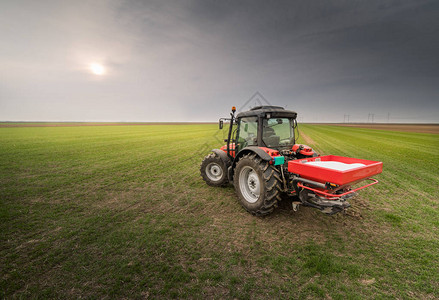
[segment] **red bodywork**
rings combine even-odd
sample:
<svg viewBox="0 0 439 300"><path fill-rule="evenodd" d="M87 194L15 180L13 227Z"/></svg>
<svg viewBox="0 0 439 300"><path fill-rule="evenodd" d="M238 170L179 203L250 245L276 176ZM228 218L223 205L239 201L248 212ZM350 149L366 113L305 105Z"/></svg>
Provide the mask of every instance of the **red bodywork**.
<svg viewBox="0 0 439 300"><path fill-rule="evenodd" d="M299 151L299 153L305 156L312 156L314 153L313 149L310 147L306 145L300 144L296 144L294 145L293 145L292 149L295 153L299 148L301 146L303 146L303 149Z"/></svg>
<svg viewBox="0 0 439 300"><path fill-rule="evenodd" d="M233 157L235 157L235 143L231 143L229 146L230 155ZM221 147L220 150L225 151L223 152L227 153L227 145L225 145Z"/></svg>
<svg viewBox="0 0 439 300"><path fill-rule="evenodd" d="M293 151L297 151L297 149L301 146L305 147L303 149L298 152L301 154L307 156L312 156L314 153L311 147L310 147L306 145L299 144L295 144L292 148ZM281 155L280 154L278 150L272 149L265 147L258 147L261 149L271 156L273 157ZM233 157L235 157L235 143L231 143L229 146L230 154ZM227 145L224 145L219 149L227 153Z"/></svg>
<svg viewBox="0 0 439 300"><path fill-rule="evenodd" d="M279 156L279 154L280 156L279 151L265 147L258 147L261 149L272 157Z"/></svg>
<svg viewBox="0 0 439 300"><path fill-rule="evenodd" d="M342 186L342 185L351 184L356 182L378 174L382 172L382 162L373 161L361 159L329 155L327 156L315 157L289 161L288 164L288 171L292 173L300 175L301 177L322 183L330 182ZM305 163L311 161L334 161L348 164L359 163L366 165L352 169L343 171L325 168Z"/></svg>
<svg viewBox="0 0 439 300"><path fill-rule="evenodd" d="M273 157L278 156L280 155L278 150L277 152L277 150L264 147L258 147L261 149L271 156ZM232 157L235 157L235 144L233 143L232 142L229 146L229 150ZM225 145L221 147L220 150L225 151L223 152L227 153L227 145Z"/></svg>

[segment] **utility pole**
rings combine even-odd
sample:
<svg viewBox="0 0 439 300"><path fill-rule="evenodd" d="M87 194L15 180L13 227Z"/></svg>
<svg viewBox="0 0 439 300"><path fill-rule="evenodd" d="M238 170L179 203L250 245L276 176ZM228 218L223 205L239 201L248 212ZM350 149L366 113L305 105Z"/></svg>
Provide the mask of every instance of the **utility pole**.
<svg viewBox="0 0 439 300"><path fill-rule="evenodd" d="M387 117L387 123L391 122L390 121L390 112L388 112Z"/></svg>
<svg viewBox="0 0 439 300"><path fill-rule="evenodd" d="M374 114L371 114L372 118L372 123L374 123Z"/></svg>

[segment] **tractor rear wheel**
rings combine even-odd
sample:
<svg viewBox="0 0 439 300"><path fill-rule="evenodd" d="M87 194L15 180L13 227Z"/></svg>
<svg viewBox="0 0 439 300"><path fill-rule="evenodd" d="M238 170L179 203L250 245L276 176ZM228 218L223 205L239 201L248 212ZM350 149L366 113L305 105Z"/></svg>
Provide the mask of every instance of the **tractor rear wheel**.
<svg viewBox="0 0 439 300"><path fill-rule="evenodd" d="M236 165L234 176L234 186L240 202L245 209L254 215L261 216L271 213L277 205L278 200L280 200L281 180L279 170L253 153L243 156Z"/></svg>
<svg viewBox="0 0 439 300"><path fill-rule="evenodd" d="M226 166L219 156L215 153L212 153L205 157L201 164L200 169L201 175L203 179L208 185L213 186L223 186L228 183L228 179Z"/></svg>

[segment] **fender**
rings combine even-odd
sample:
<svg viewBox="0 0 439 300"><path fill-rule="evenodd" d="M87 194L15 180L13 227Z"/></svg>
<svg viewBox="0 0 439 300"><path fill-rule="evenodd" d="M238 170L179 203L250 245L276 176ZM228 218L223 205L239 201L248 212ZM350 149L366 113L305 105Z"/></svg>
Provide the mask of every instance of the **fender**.
<svg viewBox="0 0 439 300"><path fill-rule="evenodd" d="M240 158L246 154L251 153L255 153L262 159L267 161L271 161L273 158L267 153L262 149L256 146L250 146L244 148L236 154L236 155L231 165L228 169L228 177L230 182L234 182L233 181L234 170L237 162Z"/></svg>
<svg viewBox="0 0 439 300"><path fill-rule="evenodd" d="M226 168L226 171L229 168L232 163L231 159L229 158L225 152L219 149L214 149L210 152L213 152L218 155L224 164Z"/></svg>
<svg viewBox="0 0 439 300"><path fill-rule="evenodd" d="M236 163L239 158L244 155L248 153L252 152L256 153L259 157L263 159L263 160L270 161L272 160L272 157L262 149L260 147L254 146L248 146L250 147L246 147L239 152L236 156L234 160L234 163Z"/></svg>

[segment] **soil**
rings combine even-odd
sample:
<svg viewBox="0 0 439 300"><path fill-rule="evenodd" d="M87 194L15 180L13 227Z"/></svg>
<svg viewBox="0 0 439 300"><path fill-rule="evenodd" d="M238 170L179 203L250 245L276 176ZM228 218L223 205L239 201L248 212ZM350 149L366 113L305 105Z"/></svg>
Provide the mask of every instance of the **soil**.
<svg viewBox="0 0 439 300"><path fill-rule="evenodd" d="M315 142L308 136L302 132L300 132L300 137L302 137L302 138L306 144L315 144Z"/></svg>

